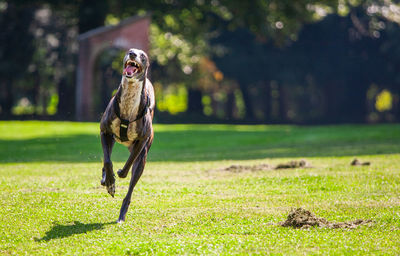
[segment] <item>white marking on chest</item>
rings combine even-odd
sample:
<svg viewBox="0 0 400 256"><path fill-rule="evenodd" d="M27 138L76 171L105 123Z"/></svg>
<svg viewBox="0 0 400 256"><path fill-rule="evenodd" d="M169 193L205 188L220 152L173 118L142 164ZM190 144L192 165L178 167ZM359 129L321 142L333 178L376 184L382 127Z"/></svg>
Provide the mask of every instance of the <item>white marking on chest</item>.
<svg viewBox="0 0 400 256"><path fill-rule="evenodd" d="M138 112L141 98L141 94L143 83L135 79L132 83L127 83L126 81L122 81L122 91L119 104L120 110L120 114L121 118L126 119L132 121L136 119ZM121 144L128 146L135 140L138 136L136 132L136 122L131 122L128 127L127 135L129 141L122 142L119 140L120 134L120 124L121 122L119 118L113 120L111 127L112 131L116 136L116 141Z"/></svg>

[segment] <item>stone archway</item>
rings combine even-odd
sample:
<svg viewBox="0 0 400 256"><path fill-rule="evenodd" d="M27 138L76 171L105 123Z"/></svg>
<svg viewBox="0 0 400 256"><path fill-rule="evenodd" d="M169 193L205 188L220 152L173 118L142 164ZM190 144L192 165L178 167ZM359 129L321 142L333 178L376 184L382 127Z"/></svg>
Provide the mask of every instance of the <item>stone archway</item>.
<svg viewBox="0 0 400 256"><path fill-rule="evenodd" d="M77 74L76 99L76 120L83 121L95 120L96 116L93 110L93 101L92 92L94 80L94 72L95 62L99 54L108 48L114 47L126 50L130 48L138 48L148 52L149 46L149 35L150 15L140 17L137 16L126 19L115 26L107 26L91 30L79 36L79 56Z"/></svg>

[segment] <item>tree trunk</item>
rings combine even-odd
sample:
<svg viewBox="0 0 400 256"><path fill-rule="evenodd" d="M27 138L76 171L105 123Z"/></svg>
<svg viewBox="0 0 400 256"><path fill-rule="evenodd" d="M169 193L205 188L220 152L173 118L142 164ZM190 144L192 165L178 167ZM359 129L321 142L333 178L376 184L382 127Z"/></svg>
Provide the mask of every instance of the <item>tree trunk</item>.
<svg viewBox="0 0 400 256"><path fill-rule="evenodd" d="M243 82L239 82L239 87L242 93L244 103L245 107L245 119L252 120L256 119L255 118L255 116L253 108L252 100L247 87Z"/></svg>
<svg viewBox="0 0 400 256"><path fill-rule="evenodd" d="M188 88L188 105L187 112L191 114L194 114L203 115L202 95L202 93L200 90L193 88Z"/></svg>
<svg viewBox="0 0 400 256"><path fill-rule="evenodd" d="M327 83L324 88L324 105L325 103L324 112L324 118L323 116L324 122L328 123L337 121L341 118L338 117L341 115L338 108L337 107L338 100L336 96L336 92L337 88L335 86L335 82L331 81L332 82L327 82Z"/></svg>
<svg viewBox="0 0 400 256"><path fill-rule="evenodd" d="M225 107L225 114L227 119L230 120L234 118L235 102L235 96L233 91L231 90L230 90L227 95L227 101Z"/></svg>
<svg viewBox="0 0 400 256"><path fill-rule="evenodd" d="M59 100L57 108L57 116L63 119L71 119L74 117L75 105L75 87L71 84L68 83L66 76L64 76L60 81L58 85L58 92Z"/></svg>
<svg viewBox="0 0 400 256"><path fill-rule="evenodd" d="M12 115L11 110L12 112L12 107L14 103L13 94L12 87L13 89L12 82L8 79L2 83L3 93L2 91L3 97L3 98L1 101L1 112L2 116L6 117L6 118L11 116Z"/></svg>
<svg viewBox="0 0 400 256"><path fill-rule="evenodd" d="M264 84L264 92L263 99L264 107L263 105L264 118L265 122L270 122L271 120L271 101L272 103L271 94L271 90L270 81L265 81Z"/></svg>
<svg viewBox="0 0 400 256"><path fill-rule="evenodd" d="M287 120L287 119L286 100L284 87L281 83L278 87L279 93L279 116L280 122L286 122Z"/></svg>
<svg viewBox="0 0 400 256"><path fill-rule="evenodd" d="M41 79L40 74L38 70L36 70L36 71L32 73L33 81L32 94L31 92L32 98L32 102L31 102L34 108L34 114L39 114L41 113L37 113L40 101L40 91Z"/></svg>
<svg viewBox="0 0 400 256"><path fill-rule="evenodd" d="M367 89L370 83L365 79L353 79L348 82L348 88L351 88L349 92L348 92L346 105L348 109L348 113L346 122L352 122L361 123L367 121Z"/></svg>
<svg viewBox="0 0 400 256"><path fill-rule="evenodd" d="M393 112L395 117L395 121L398 122L400 122L400 90L397 88L400 88L400 85L397 85L396 89L393 90L393 96L394 94L393 101Z"/></svg>
<svg viewBox="0 0 400 256"><path fill-rule="evenodd" d="M2 107L1 113L3 116L8 117L12 115L11 111L14 104L14 92L18 91L21 88L15 88L16 82L18 78L22 77L30 63L33 51L33 38L30 31L30 27L32 22L36 3L29 4L27 3L23 5L16 3L18 1L6 1L6 10L2 10L0 26L0 53L2 64L0 67L0 79L2 88L1 109Z"/></svg>

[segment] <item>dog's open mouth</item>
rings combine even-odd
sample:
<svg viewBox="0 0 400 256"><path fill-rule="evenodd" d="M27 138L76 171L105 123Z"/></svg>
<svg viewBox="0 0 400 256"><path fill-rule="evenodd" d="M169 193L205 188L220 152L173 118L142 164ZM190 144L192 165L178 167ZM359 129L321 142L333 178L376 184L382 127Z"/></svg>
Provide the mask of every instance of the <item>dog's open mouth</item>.
<svg viewBox="0 0 400 256"><path fill-rule="evenodd" d="M125 66L123 71L123 75L130 78L137 74L141 72L141 67L136 61L132 60L128 60L125 64Z"/></svg>

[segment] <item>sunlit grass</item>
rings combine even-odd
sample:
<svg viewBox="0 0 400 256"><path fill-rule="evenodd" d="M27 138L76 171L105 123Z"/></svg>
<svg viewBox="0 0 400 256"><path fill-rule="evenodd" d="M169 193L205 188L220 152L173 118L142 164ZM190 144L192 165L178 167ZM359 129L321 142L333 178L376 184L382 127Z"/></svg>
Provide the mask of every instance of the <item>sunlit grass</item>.
<svg viewBox="0 0 400 256"><path fill-rule="evenodd" d="M222 255L243 254L284 254L363 255L368 254L395 255L400 253L400 172L399 164L400 150L400 125L363 126L359 125L306 127L286 126L169 125L156 125L156 137L146 169L133 194L133 199L125 224L115 225L122 199L127 191L129 179L117 179L116 198L111 198L99 184L101 169L101 150L98 134L98 124L58 122L0 122L0 254L48 255L53 254L83 255L188 254ZM374 221L371 226L361 226L353 230L336 230L321 228L302 230L280 227L274 224L284 220L291 207L303 207L331 221L348 221L358 219L370 219ZM234 164L250 165L263 163L274 164L305 157L314 168L232 173L218 169ZM127 150L117 144L113 156L115 168L120 168L127 156ZM354 167L349 164L354 157L371 162L370 166Z"/></svg>

